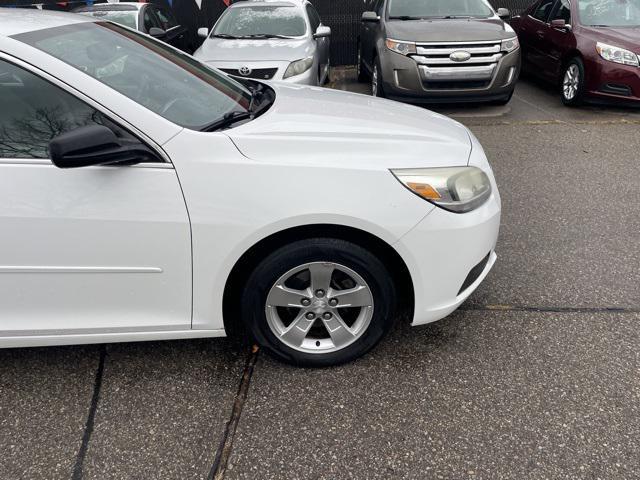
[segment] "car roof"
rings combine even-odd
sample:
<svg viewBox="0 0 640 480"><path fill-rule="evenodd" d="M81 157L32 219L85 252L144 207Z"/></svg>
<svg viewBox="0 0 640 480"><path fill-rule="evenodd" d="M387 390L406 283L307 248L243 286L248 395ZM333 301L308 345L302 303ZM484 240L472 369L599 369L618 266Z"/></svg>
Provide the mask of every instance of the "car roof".
<svg viewBox="0 0 640 480"><path fill-rule="evenodd" d="M12 8L0 8L0 37L9 36L50 28L82 23L95 22L96 20L90 17L65 12L47 11L43 11L34 9Z"/></svg>
<svg viewBox="0 0 640 480"><path fill-rule="evenodd" d="M138 11L142 9L147 3L127 2L120 2L118 3L107 3L97 4L79 7L73 10L75 12L83 12L106 11Z"/></svg>

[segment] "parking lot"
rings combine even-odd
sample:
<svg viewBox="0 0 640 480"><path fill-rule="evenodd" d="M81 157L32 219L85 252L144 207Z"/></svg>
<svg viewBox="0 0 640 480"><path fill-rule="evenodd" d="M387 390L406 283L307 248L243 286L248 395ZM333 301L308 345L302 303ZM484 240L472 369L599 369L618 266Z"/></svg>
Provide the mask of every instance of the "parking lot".
<svg viewBox="0 0 640 480"><path fill-rule="evenodd" d="M576 109L565 108L553 88L522 79L509 106L460 106L436 108L469 126L484 145L498 180L503 202L503 220L496 267L461 310L441 322L413 329L401 318L393 334L365 358L337 369L307 370L288 367L229 339L5 350L0 351L0 477L4 479L170 479L213 478L336 479L340 478L494 479L640 479L640 185L639 178L640 110L593 106ZM355 83L353 70L334 71L332 88L364 92L368 86Z"/></svg>

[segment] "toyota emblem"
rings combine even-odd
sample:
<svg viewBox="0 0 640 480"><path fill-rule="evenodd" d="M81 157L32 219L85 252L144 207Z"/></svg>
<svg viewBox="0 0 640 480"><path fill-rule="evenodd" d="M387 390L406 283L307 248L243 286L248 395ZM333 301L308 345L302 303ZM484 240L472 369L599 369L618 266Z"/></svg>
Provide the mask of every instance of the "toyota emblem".
<svg viewBox="0 0 640 480"><path fill-rule="evenodd" d="M244 76L248 76L251 75L252 71L252 69L246 66L244 66L239 69L239 71L240 75Z"/></svg>

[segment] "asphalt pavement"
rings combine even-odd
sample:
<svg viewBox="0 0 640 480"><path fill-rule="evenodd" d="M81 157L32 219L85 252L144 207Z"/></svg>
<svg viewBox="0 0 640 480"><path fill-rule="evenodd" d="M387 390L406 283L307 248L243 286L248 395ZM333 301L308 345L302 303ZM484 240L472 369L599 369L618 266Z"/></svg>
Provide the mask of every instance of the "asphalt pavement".
<svg viewBox="0 0 640 480"><path fill-rule="evenodd" d="M504 212L496 267L461 310L441 322L412 329L401 318L392 335L368 356L349 365L323 370L292 369L228 339L29 349L0 350L0 479L9 479L441 479L640 479L640 166L640 109L589 106L578 109L564 107L553 89L530 80L522 80L509 106L440 106L435 109L468 125L484 145L500 186ZM354 82L354 70L337 71L330 87L366 93L368 86Z"/></svg>

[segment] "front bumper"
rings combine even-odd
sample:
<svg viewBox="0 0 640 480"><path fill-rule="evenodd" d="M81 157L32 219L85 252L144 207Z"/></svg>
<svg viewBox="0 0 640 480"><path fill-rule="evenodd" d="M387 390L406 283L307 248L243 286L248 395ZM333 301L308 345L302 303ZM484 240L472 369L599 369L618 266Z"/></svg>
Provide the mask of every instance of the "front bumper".
<svg viewBox="0 0 640 480"><path fill-rule="evenodd" d="M283 77L291 62L275 61L241 62L229 62L207 61L207 65L222 71L230 75L236 76L240 78L249 78L264 81L282 81L293 84L317 86L318 82L317 68L312 67L302 74L284 79ZM241 73L247 69L251 72L247 74Z"/></svg>
<svg viewBox="0 0 640 480"><path fill-rule="evenodd" d="M587 96L604 101L610 101L618 103L624 103L636 105L640 104L640 68L638 67L618 64L598 58L586 66L588 80L587 87Z"/></svg>
<svg viewBox="0 0 640 480"><path fill-rule="evenodd" d="M442 319L454 311L474 292L491 270L497 258L495 251L500 225L501 209L499 192L494 187L494 192L488 201L477 210L464 214L451 213L437 207L421 222L394 246L404 259L409 269L413 281L415 302L413 325L422 325Z"/></svg>
<svg viewBox="0 0 640 480"><path fill-rule="evenodd" d="M384 92L388 98L416 103L436 103L490 101L505 99L513 92L520 73L521 57L520 49L505 55L494 65L465 65L457 68L461 73L456 73L456 67L451 67L448 71L419 64L414 58L402 55L384 48L380 54Z"/></svg>

